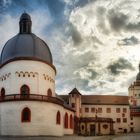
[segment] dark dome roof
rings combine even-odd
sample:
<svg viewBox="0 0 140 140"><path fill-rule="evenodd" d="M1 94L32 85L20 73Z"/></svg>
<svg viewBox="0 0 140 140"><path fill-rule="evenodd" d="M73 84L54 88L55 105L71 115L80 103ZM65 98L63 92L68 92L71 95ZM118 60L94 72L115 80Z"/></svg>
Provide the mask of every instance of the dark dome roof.
<svg viewBox="0 0 140 140"><path fill-rule="evenodd" d="M20 23L19 21L20 27L20 33L15 36L9 40L8 40L3 49L1 55L1 64L2 64L10 60L15 58L18 59L25 58L29 58L41 60L46 62L50 64L52 64L52 55L48 46L44 41L35 35L36 34L31 33L31 20L30 16L26 13L23 13L20 18Z"/></svg>
<svg viewBox="0 0 140 140"><path fill-rule="evenodd" d="M30 20L31 22L31 19L30 15L24 12L21 16L20 18L20 22L22 20Z"/></svg>
<svg viewBox="0 0 140 140"><path fill-rule="evenodd" d="M140 73L138 73L136 77L136 81L138 81L139 80L140 82Z"/></svg>
<svg viewBox="0 0 140 140"><path fill-rule="evenodd" d="M14 58L25 57L36 58L47 62L51 64L52 64L52 56L50 51L49 48L45 42L35 35L33 34L19 34L8 40L4 47L2 51L1 58L1 64L2 64L9 60Z"/></svg>
<svg viewBox="0 0 140 140"><path fill-rule="evenodd" d="M139 72L136 77L136 81L140 81L140 63L139 65Z"/></svg>

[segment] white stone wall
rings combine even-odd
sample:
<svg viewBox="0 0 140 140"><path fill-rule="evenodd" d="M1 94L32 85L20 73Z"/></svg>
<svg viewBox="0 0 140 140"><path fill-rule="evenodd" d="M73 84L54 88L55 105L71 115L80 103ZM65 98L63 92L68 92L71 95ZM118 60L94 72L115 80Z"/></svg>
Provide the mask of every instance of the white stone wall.
<svg viewBox="0 0 140 140"><path fill-rule="evenodd" d="M96 113L92 113L91 110L91 108L94 108L99 109L97 108L102 108L102 113L97 113L98 118L99 117L112 118L115 123L114 124L114 128L116 133L122 133L120 132L125 130L123 129L127 129L127 132L131 131L130 130L130 110L128 105L82 105L82 117L95 117ZM107 108L111 108L111 113L107 113L106 110ZM116 122L116 119L119 118L121 119L121 122L119 123ZM116 108L120 108L120 113L118 113L116 112ZM125 113L123 112L123 108L127 108L127 112ZM125 123L123 122L123 118L127 118L127 122ZM86 107L89 108L89 112L85 112L85 109ZM121 130L118 128L122 128ZM123 115L124 113L124 117Z"/></svg>
<svg viewBox="0 0 140 140"><path fill-rule="evenodd" d="M70 115L72 114L72 116L74 120L74 113L72 113L72 111L66 110L64 111L64 115L63 116L65 115L66 112L68 114L68 128L64 128L64 133L65 135L70 135L74 133L74 129L72 129L70 128ZM73 126L74 126L74 123ZM64 124L63 125L64 126ZM63 118L64 118L64 117ZM74 127L73 127L74 128Z"/></svg>
<svg viewBox="0 0 140 140"><path fill-rule="evenodd" d="M66 111L70 117L70 114L74 115L75 114L71 111L66 109L62 106L55 104L47 102L29 101L16 101L14 102L5 102L1 103L0 107L1 109L1 132L0 130L1 135L21 135L25 136L26 135L34 136L45 135L57 136L61 136L65 134L73 134L73 129L64 129L64 115ZM31 112L31 122L21 122L21 114L22 110L26 107L30 108ZM61 125L56 124L56 115L57 111L60 111L61 117Z"/></svg>
<svg viewBox="0 0 140 140"><path fill-rule="evenodd" d="M0 69L0 90L3 86L5 88L6 94L6 95L15 94L19 94L20 92L20 87L25 84L27 84L30 88L30 93L32 94L36 94L47 95L47 90L50 88L52 91L53 96L55 96L55 73L54 69L50 66L42 62L29 60L22 60L18 61L14 61L4 66ZM28 77L28 74L30 74L30 77ZM35 77L32 76L34 73ZM20 78L19 76L20 73ZM25 77L24 75L25 73Z"/></svg>

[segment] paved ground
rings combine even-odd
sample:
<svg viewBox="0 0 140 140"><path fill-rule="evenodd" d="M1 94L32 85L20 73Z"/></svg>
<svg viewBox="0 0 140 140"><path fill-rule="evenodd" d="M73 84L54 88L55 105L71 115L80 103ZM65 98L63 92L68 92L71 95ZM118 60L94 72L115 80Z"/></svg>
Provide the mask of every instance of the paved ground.
<svg viewBox="0 0 140 140"><path fill-rule="evenodd" d="M98 136L90 137L76 136L72 136L56 137L42 137L44 136L40 137L4 137L0 136L0 140L140 140L140 134L129 134L127 135L110 136Z"/></svg>
<svg viewBox="0 0 140 140"><path fill-rule="evenodd" d="M140 134L129 134L131 135L121 136L116 137L112 140L140 140Z"/></svg>
<svg viewBox="0 0 140 140"><path fill-rule="evenodd" d="M98 136L94 137L96 136L92 137L88 137L76 136L66 136L62 137L0 137L0 140L111 140L112 137L110 136Z"/></svg>

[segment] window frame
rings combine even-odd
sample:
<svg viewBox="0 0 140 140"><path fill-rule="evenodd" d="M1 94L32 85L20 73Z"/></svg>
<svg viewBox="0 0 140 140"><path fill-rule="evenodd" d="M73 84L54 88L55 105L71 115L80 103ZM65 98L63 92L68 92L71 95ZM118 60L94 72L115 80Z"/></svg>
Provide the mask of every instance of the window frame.
<svg viewBox="0 0 140 140"><path fill-rule="evenodd" d="M59 110L56 115L56 124L60 125L61 123L61 115Z"/></svg>
<svg viewBox="0 0 140 140"><path fill-rule="evenodd" d="M3 86L1 89L1 98L3 99L5 96L5 88Z"/></svg>
<svg viewBox="0 0 140 140"><path fill-rule="evenodd" d="M20 89L20 95L29 95L30 93L30 87L27 85L25 84L21 86ZM28 91L28 93L27 94L23 93L22 88L25 87L26 87Z"/></svg>
<svg viewBox="0 0 140 140"><path fill-rule="evenodd" d="M88 113L89 111L89 107L85 107L85 112Z"/></svg>
<svg viewBox="0 0 140 140"><path fill-rule="evenodd" d="M52 90L49 88L47 91L47 96L52 97Z"/></svg>
<svg viewBox="0 0 140 140"><path fill-rule="evenodd" d="M65 113L64 120L64 128L67 129L68 129L68 113Z"/></svg>
<svg viewBox="0 0 140 140"><path fill-rule="evenodd" d="M73 129L73 117L71 113L70 118L70 128Z"/></svg>
<svg viewBox="0 0 140 140"><path fill-rule="evenodd" d="M111 113L111 108L107 107L109 108L106 108L106 113Z"/></svg>
<svg viewBox="0 0 140 140"><path fill-rule="evenodd" d="M102 107L99 107L97 111L98 113L102 113L103 111Z"/></svg>
<svg viewBox="0 0 140 140"><path fill-rule="evenodd" d="M121 123L121 118L116 118L116 122L119 123Z"/></svg>
<svg viewBox="0 0 140 140"><path fill-rule="evenodd" d="M116 108L116 113L120 113L121 111L121 109L120 108Z"/></svg>
<svg viewBox="0 0 140 140"><path fill-rule="evenodd" d="M27 107L26 107L22 109L21 116L21 121L22 123L26 123L31 122L31 110ZM26 120L24 115L26 115L24 113L26 112L24 111L28 111L26 113L28 112L28 115Z"/></svg>

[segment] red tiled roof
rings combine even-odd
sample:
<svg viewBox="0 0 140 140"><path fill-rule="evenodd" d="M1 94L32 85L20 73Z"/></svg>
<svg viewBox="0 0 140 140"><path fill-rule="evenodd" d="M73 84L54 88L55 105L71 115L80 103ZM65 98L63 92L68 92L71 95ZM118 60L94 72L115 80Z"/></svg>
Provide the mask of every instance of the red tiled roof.
<svg viewBox="0 0 140 140"><path fill-rule="evenodd" d="M128 100L128 96L124 96L110 95L83 95L82 98L82 104L100 104L115 105L128 105L129 104Z"/></svg>
<svg viewBox="0 0 140 140"><path fill-rule="evenodd" d="M110 95L83 95L81 96L82 100L82 104L88 104L86 105L90 104L107 105L127 105L129 104L128 100L128 96L124 96ZM60 97L64 99L64 100L68 102L68 95L60 95Z"/></svg>

